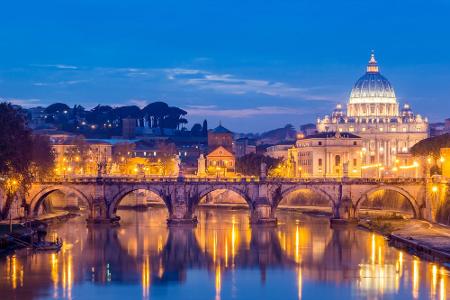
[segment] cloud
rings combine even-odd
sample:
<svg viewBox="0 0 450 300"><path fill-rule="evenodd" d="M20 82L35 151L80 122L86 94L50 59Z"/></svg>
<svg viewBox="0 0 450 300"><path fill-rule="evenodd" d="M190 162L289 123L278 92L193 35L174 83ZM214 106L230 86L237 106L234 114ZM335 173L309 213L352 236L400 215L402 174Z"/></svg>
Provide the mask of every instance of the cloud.
<svg viewBox="0 0 450 300"><path fill-rule="evenodd" d="M22 106L23 107L27 108L39 105L41 104L41 99L32 98L28 99L13 98L1 97L0 98L0 102L9 102L13 104Z"/></svg>
<svg viewBox="0 0 450 300"><path fill-rule="evenodd" d="M206 117L211 116L221 117L236 118L242 118L258 116L268 115L302 115L312 113L308 110L304 109L299 109L287 107L263 106L256 107L252 108L232 109L226 109L218 107L214 105L203 105L201 106L188 106L184 108L190 116L202 116Z"/></svg>
<svg viewBox="0 0 450 300"><path fill-rule="evenodd" d="M46 82L36 82L31 85L35 86L61 86L74 85L76 84L88 82L88 80L65 80L61 81L52 83Z"/></svg>
<svg viewBox="0 0 450 300"><path fill-rule="evenodd" d="M47 68L53 68L67 70L76 70L80 68L78 67L73 65L59 64L35 64L31 66Z"/></svg>
<svg viewBox="0 0 450 300"><path fill-rule="evenodd" d="M40 82L36 82L31 85L36 86L47 86L50 84L48 83Z"/></svg>
<svg viewBox="0 0 450 300"><path fill-rule="evenodd" d="M149 103L151 103L147 100L143 99L131 99L129 100L130 104L135 105L141 108L141 109L147 105Z"/></svg>
<svg viewBox="0 0 450 300"><path fill-rule="evenodd" d="M271 96L294 98L300 98L304 100L313 100L330 101L330 97L317 94L317 88L304 88L294 87L282 82L272 81L257 79L250 79L242 78L229 74L217 74L202 70L194 69L173 68L165 70L168 79L186 85L193 86L199 89L205 89L217 91L228 94L239 95L252 94L259 94Z"/></svg>

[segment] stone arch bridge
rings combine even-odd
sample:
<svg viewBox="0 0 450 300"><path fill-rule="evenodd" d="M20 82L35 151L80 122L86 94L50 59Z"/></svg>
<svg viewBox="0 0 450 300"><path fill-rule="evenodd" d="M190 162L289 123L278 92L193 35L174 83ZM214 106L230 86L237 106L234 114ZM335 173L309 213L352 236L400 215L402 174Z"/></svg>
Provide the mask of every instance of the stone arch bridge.
<svg viewBox="0 0 450 300"><path fill-rule="evenodd" d="M434 221L437 197L432 190L433 183L425 179L333 179L329 178L317 179L252 179L248 178L238 179L173 178L104 177L83 177L60 180L53 180L33 184L26 198L29 217L37 215L45 197L53 192L58 191L74 195L85 202L89 208L88 222L105 223L115 222L120 219L116 214L117 207L122 199L131 192L142 189L151 191L160 197L164 201L169 213L168 224L196 223L195 211L202 198L213 191L221 189L234 191L245 199L248 204L250 213L250 220L252 224L276 223L276 210L281 201L289 194L298 190L307 189L319 194L328 200L332 213L332 218L339 219L355 219L362 204L370 194L380 190L391 190L399 193L408 199L416 218Z"/></svg>

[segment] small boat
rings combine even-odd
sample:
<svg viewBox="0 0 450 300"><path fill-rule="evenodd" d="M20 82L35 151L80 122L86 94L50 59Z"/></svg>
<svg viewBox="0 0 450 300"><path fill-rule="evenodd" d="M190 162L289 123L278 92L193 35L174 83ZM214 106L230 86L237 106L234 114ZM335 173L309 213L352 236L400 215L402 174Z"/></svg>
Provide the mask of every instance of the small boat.
<svg viewBox="0 0 450 300"><path fill-rule="evenodd" d="M33 248L34 250L43 251L59 251L61 248L63 244L62 240L61 239L57 239L56 242L51 242L45 241L33 244Z"/></svg>

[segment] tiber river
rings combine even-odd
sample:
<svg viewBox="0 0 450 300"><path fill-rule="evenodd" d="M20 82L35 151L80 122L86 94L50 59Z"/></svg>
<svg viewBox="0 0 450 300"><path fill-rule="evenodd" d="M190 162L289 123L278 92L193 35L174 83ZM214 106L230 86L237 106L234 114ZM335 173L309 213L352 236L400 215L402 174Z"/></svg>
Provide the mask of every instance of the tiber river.
<svg viewBox="0 0 450 300"><path fill-rule="evenodd" d="M42 253L28 254L24 251L0 259L0 299L234 299L445 299L450 298L450 270L442 266L424 261L389 246L382 236L354 228L331 229L327 218L314 217L294 212L278 212L279 224L275 229L249 228L247 210L213 209L202 208L198 213L199 223L195 229L167 228L165 222L167 216L164 208L152 208L143 212L120 210L121 226L114 228L107 226L91 228L86 225L84 217L76 217L62 224L52 225L50 236L61 236L65 242L63 249L58 253Z"/></svg>

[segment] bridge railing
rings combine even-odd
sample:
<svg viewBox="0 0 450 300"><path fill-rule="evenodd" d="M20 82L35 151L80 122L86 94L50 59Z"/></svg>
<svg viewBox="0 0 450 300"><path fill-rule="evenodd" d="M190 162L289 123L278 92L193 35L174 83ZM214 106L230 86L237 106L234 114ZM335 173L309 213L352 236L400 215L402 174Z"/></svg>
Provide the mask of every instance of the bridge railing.
<svg viewBox="0 0 450 300"><path fill-rule="evenodd" d="M322 184L326 183L333 184L341 183L348 184L414 184L427 182L425 178L328 178L304 178L272 177L261 179L258 177L251 176L243 177L199 177L195 176L175 177L150 176L136 175L119 176L115 175L108 175L99 177L95 176L60 176L49 178L41 182L44 183L93 183L106 182L110 183L139 182L155 182L179 182L202 183L208 182L213 183L255 183L259 182L272 183L289 183Z"/></svg>

